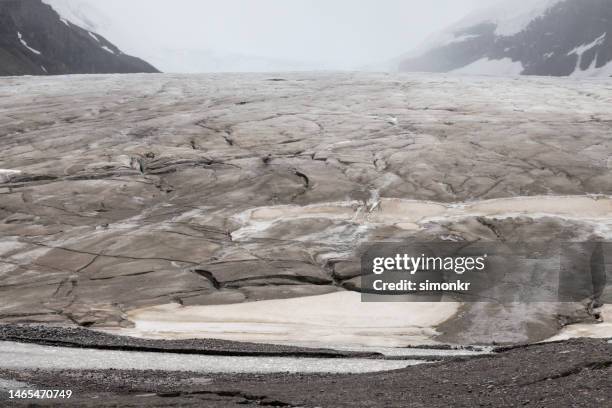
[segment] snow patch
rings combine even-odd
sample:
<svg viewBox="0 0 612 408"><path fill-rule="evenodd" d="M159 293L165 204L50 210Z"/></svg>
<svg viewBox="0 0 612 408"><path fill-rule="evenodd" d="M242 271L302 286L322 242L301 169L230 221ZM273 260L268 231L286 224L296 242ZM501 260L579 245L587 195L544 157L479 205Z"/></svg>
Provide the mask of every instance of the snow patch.
<svg viewBox="0 0 612 408"><path fill-rule="evenodd" d="M103 45L102 47L101 45L101 48L110 53L114 55L116 55L116 53L111 49L107 46Z"/></svg>
<svg viewBox="0 0 612 408"><path fill-rule="evenodd" d="M459 312L460 303L454 302L424 303L361 303L361 294L352 292L337 292L325 295L299 298L261 301L240 304L184 307L174 304L146 308L128 312L129 319L135 323L135 329L126 329L124 334L147 337L180 338L207 338L289 344L329 345L399 347L415 344L431 344L438 333L434 328Z"/></svg>
<svg viewBox="0 0 612 408"><path fill-rule="evenodd" d="M520 61L514 61L510 58L505 58L497 60L487 58L483 58L468 65L453 71L453 73L471 75L509 76L514 76L519 75L524 71L524 67Z"/></svg>
<svg viewBox="0 0 612 408"><path fill-rule="evenodd" d="M567 54L568 56L577 55L578 57L575 70L569 75L572 77L584 78L595 77L603 77L612 76L612 62L598 68L596 67L598 55L595 56L590 66L583 70L581 67L583 55L586 52L604 43L608 33L604 33L600 37L596 38L593 42L579 46L575 48Z"/></svg>
<svg viewBox="0 0 612 408"><path fill-rule="evenodd" d="M93 33L92 32L88 32L88 33L95 41L99 43L100 41L98 37Z"/></svg>
<svg viewBox="0 0 612 408"><path fill-rule="evenodd" d="M591 43L585 44L582 45L575 48L567 54L569 56L573 54L577 54L580 57L582 57L583 53L603 43L608 33L604 33L604 34L597 38L593 41Z"/></svg>
<svg viewBox="0 0 612 408"><path fill-rule="evenodd" d="M603 305L601 312L603 323L591 324L585 323L573 324L565 327L555 336L547 340L552 341L567 340L573 338L587 337L594 338L608 338L612 337L612 305Z"/></svg>
<svg viewBox="0 0 612 408"><path fill-rule="evenodd" d="M29 46L25 40L23 38L22 34L19 32L17 32L17 34L18 38L22 45L30 51L38 55L41 55L41 52Z"/></svg>
<svg viewBox="0 0 612 408"><path fill-rule="evenodd" d="M577 78L587 78L604 77L608 77L612 76L612 61L601 67L596 68L596 62L597 58L595 58L592 63L590 67L585 70L581 70L578 65L577 69L569 76Z"/></svg>

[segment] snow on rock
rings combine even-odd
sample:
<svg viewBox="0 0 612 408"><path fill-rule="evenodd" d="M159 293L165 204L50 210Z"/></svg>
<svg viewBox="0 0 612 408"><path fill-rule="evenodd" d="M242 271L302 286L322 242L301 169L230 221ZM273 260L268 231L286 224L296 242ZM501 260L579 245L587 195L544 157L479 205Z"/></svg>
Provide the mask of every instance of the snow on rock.
<svg viewBox="0 0 612 408"><path fill-rule="evenodd" d="M41 55L41 52L29 46L25 40L23 38L22 34L19 32L17 32L18 39L19 39L22 45L30 51L38 55Z"/></svg>
<svg viewBox="0 0 612 408"><path fill-rule="evenodd" d="M604 41L607 35L607 33L603 33L600 37L597 38L592 42L588 44L584 44L575 48L566 54L569 55L576 54L580 57L582 57L582 54L596 46L601 45Z"/></svg>
<svg viewBox="0 0 612 408"><path fill-rule="evenodd" d="M570 51L567 55L577 55L578 57L575 70L571 75L573 77L587 77L610 76L612 75L612 62L609 63L601 67L597 67L597 58L593 58L592 62L588 68L582 70L581 66L584 53L594 48L603 44L607 37L607 33L605 33L600 36L590 43L579 46Z"/></svg>
<svg viewBox="0 0 612 408"><path fill-rule="evenodd" d="M589 78L604 77L608 77L612 76L612 61L602 67L596 68L596 59L594 59L590 66L586 69L582 70L579 65L574 72L569 76L577 78Z"/></svg>
<svg viewBox="0 0 612 408"><path fill-rule="evenodd" d="M107 46L103 45L102 47L101 45L101 48L108 52L112 54L117 54L114 51Z"/></svg>
<svg viewBox="0 0 612 408"><path fill-rule="evenodd" d="M3 18L3 28L8 36L0 47L0 52L4 57L0 58L0 75L6 76L25 75L108 73L158 72L156 68L138 58L119 52L117 47L101 34L72 23L64 16L59 15L53 7L38 0L30 1L0 1L0 14ZM79 0L74 0L73 7L81 5ZM112 52L101 47L107 46Z"/></svg>
<svg viewBox="0 0 612 408"><path fill-rule="evenodd" d="M100 40L94 33L90 32L87 33L95 40L95 41L99 43L100 41Z"/></svg>
<svg viewBox="0 0 612 408"><path fill-rule="evenodd" d="M521 2L505 0L486 10L474 14L445 30L414 53L404 56L397 67L404 72L466 72L471 74L553 76L578 76L582 77L605 76L610 74L610 68L605 65L612 61L610 36L606 36L610 29L612 2L569 0L562 2L558 0L532 0Z"/></svg>

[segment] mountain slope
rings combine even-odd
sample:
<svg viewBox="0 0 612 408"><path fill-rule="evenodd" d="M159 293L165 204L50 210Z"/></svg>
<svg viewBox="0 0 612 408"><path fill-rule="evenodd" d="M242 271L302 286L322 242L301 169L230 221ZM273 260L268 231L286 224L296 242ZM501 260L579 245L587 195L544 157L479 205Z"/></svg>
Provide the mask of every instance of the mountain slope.
<svg viewBox="0 0 612 408"><path fill-rule="evenodd" d="M399 71L456 72L471 74L509 74L567 76L612 76L612 2L608 0L539 0L518 12L510 12L511 3L505 3L495 9L497 13L482 13L472 16L443 33L427 48L419 54L403 59L400 64Z"/></svg>
<svg viewBox="0 0 612 408"><path fill-rule="evenodd" d="M127 26L119 19L112 18L92 0L42 0L57 11L62 18L88 30L102 34L108 39L121 48L148 61L164 72L171 73L237 72L269 72L292 71L312 71L322 67L321 64L270 57L212 49L203 44L193 45L187 45L181 41L170 41L163 44L149 41L133 29L141 22Z"/></svg>
<svg viewBox="0 0 612 408"><path fill-rule="evenodd" d="M114 73L159 72L154 67L142 60L122 53L117 47L101 36L78 26L60 17L54 9L40 0L2 0L0 4L0 75L34 75L57 74Z"/></svg>

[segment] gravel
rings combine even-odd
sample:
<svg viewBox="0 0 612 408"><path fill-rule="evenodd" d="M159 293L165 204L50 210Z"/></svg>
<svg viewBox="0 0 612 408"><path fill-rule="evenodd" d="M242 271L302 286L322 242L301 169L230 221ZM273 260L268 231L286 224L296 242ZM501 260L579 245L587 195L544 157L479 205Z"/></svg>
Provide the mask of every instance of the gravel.
<svg viewBox="0 0 612 408"><path fill-rule="evenodd" d="M477 406L500 407L530 406L537 407L603 407L612 405L612 346L608 340L578 339L570 341L530 345L476 358L463 358L432 364L427 364L386 372L362 374L306 374L302 373L248 374L211 374L146 370L16 370L0 369L0 378L35 384L42 388L71 388L75 396L69 401L42 401L40 405L87 407L132 406L164 407L168 406L229 407L258 406L322 407L473 407Z"/></svg>

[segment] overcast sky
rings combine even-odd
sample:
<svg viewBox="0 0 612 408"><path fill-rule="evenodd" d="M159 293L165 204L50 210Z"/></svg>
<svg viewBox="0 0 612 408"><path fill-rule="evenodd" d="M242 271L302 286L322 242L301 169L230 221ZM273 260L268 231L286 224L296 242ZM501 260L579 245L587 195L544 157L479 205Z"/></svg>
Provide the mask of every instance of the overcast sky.
<svg viewBox="0 0 612 408"><path fill-rule="evenodd" d="M154 44L159 47L205 49L307 62L322 63L341 69L376 63L393 58L418 46L429 34L439 31L474 10L500 0L102 0L84 0L93 4L124 30L133 41Z"/></svg>

